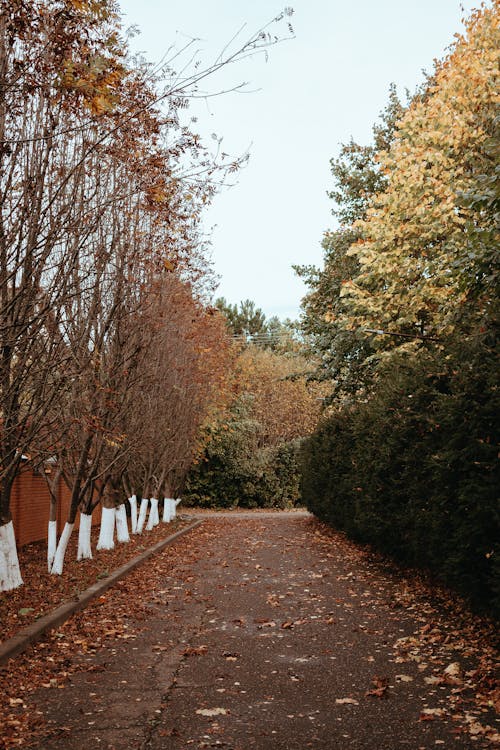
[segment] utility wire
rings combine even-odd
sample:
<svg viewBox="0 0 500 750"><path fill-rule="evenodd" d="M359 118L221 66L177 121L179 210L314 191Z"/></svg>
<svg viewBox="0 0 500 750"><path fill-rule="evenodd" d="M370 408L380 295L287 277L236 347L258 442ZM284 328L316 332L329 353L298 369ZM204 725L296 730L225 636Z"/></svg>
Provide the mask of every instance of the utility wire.
<svg viewBox="0 0 500 750"><path fill-rule="evenodd" d="M343 332L355 333L358 330L364 333L370 333L376 335L381 335L405 338L412 340L426 340L436 342L442 341L439 337L429 336L422 334L414 334L386 331L382 329L361 328L357 329L339 329ZM277 332L249 334L234 334L230 337L236 341L246 341L250 343L257 341L263 342L273 340L281 340L283 337L283 333Z"/></svg>

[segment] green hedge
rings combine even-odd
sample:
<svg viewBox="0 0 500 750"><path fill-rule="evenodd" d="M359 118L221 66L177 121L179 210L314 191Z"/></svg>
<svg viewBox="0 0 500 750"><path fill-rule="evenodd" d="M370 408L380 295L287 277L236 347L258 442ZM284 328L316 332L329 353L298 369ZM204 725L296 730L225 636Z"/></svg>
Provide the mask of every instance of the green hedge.
<svg viewBox="0 0 500 750"><path fill-rule="evenodd" d="M193 467L188 476L183 497L184 504L193 506L215 508L241 507L248 508L264 507L289 508L299 503L300 497L299 449L300 439L271 447L259 447L257 438L258 430L253 430L251 425L244 425L240 423L237 429L220 436L210 444L201 460Z"/></svg>
<svg viewBox="0 0 500 750"><path fill-rule="evenodd" d="M320 518L405 563L430 570L442 580L466 595L477 605L495 614L500 614L500 586L498 434L499 395L497 361L492 349L468 345L451 354L422 353L415 361L402 360L381 374L374 393L369 399L339 411L324 421L302 449L302 496L309 509Z"/></svg>

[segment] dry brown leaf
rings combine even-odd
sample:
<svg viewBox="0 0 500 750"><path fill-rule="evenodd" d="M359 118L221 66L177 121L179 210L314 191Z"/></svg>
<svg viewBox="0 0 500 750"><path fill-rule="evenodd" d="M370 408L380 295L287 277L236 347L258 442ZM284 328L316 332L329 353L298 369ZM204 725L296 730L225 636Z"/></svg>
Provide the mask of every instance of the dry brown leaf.
<svg viewBox="0 0 500 750"><path fill-rule="evenodd" d="M206 645L202 645L198 647L187 647L182 653L183 656L196 656L203 655L208 652L208 648Z"/></svg>

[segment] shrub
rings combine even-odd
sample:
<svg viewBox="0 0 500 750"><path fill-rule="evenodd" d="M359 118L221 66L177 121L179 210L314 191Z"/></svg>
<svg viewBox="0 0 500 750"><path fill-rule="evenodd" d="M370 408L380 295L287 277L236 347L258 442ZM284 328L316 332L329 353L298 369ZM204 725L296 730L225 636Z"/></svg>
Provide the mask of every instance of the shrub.
<svg viewBox="0 0 500 750"><path fill-rule="evenodd" d="M442 580L470 597L475 604L500 615L499 571L498 436L499 390L494 348L470 343L443 353L424 352L410 360L400 359L380 374L375 390L369 399L338 411L323 422L314 435L305 442L302 452L302 495L309 509L322 519L403 562L431 570Z"/></svg>

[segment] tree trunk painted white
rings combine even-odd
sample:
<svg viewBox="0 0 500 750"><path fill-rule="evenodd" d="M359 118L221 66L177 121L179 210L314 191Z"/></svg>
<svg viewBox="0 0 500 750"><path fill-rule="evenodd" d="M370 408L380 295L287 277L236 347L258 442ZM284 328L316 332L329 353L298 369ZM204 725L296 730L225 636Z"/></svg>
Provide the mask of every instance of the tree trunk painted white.
<svg viewBox="0 0 500 750"><path fill-rule="evenodd" d="M140 506L136 534L142 534L146 517L149 500L146 498L142 498Z"/></svg>
<svg viewBox="0 0 500 750"><path fill-rule="evenodd" d="M171 514L171 499L169 498L164 498L163 517L163 519L162 519L164 523L168 523L170 522L172 517Z"/></svg>
<svg viewBox="0 0 500 750"><path fill-rule="evenodd" d="M135 494L128 498L128 501L130 505L131 511L131 528L132 534L137 534L137 498Z"/></svg>
<svg viewBox="0 0 500 750"><path fill-rule="evenodd" d="M48 521L48 537L47 556L48 572L50 573L56 552L57 544L57 521Z"/></svg>
<svg viewBox="0 0 500 750"><path fill-rule="evenodd" d="M117 541L121 543L125 543L130 541L126 512L125 504L121 503L116 510L116 523Z"/></svg>
<svg viewBox="0 0 500 750"><path fill-rule="evenodd" d="M112 508L102 507L101 521L99 539L97 545L97 550L109 550L114 549L114 535L115 523L116 509Z"/></svg>
<svg viewBox="0 0 500 750"><path fill-rule="evenodd" d="M92 516L88 514L80 513L80 518L78 542L77 560L79 561L83 559L92 559L91 538Z"/></svg>
<svg viewBox="0 0 500 750"><path fill-rule="evenodd" d="M11 521L0 527L0 591L9 591L22 585L23 581L20 572L13 522Z"/></svg>
<svg viewBox="0 0 500 750"><path fill-rule="evenodd" d="M51 574L61 575L63 571L66 549L75 524L66 522L58 543L54 560L51 570Z"/></svg>
<svg viewBox="0 0 500 750"><path fill-rule="evenodd" d="M153 497L150 499L151 505L148 521L146 528L148 530L150 530L159 523L158 504L158 499Z"/></svg>
<svg viewBox="0 0 500 750"><path fill-rule="evenodd" d="M176 511L177 505L181 502L181 498L176 498L178 499L172 499L171 502L171 518L172 520L176 518Z"/></svg>

